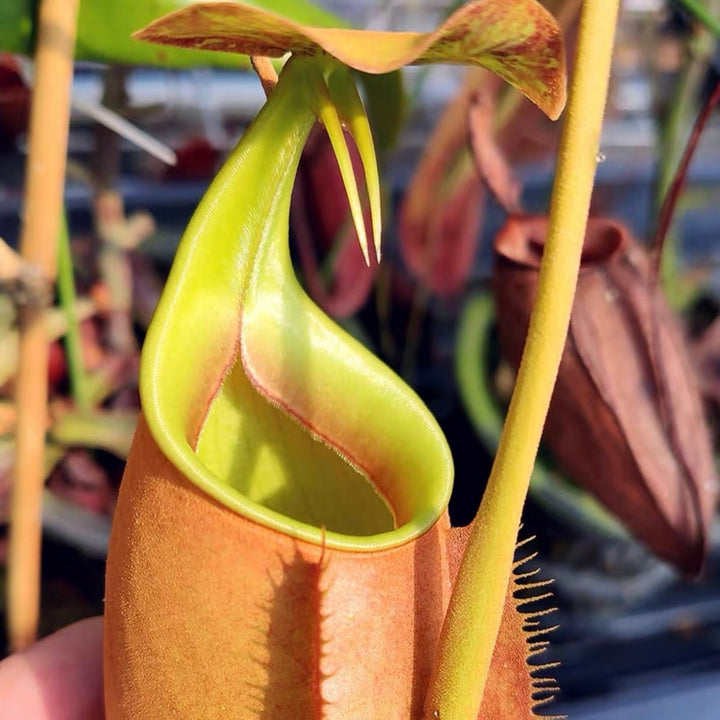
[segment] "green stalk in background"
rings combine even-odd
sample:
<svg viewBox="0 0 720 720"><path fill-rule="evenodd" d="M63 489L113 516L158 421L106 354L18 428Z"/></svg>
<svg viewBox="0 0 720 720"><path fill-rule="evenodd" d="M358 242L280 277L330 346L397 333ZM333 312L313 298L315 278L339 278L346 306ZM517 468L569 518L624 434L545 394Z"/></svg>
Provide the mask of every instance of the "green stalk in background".
<svg viewBox="0 0 720 720"><path fill-rule="evenodd" d="M720 1L708 0L709 8L693 0L677 0L702 26L685 42L683 62L665 116L661 121L660 145L658 154L659 160L652 213L652 223L656 221L681 158L697 109L699 88L708 63L713 56L716 40L720 35L720 20L715 20L711 13L720 10ZM661 261L661 277L667 297L673 309L680 311L687 307L697 295L698 284L683 280L680 255L675 236L671 229L664 245Z"/></svg>
<svg viewBox="0 0 720 720"><path fill-rule="evenodd" d="M686 43L684 60L662 131L658 177L655 200L655 217L662 203L682 153L692 120L695 114L697 101L696 92L706 67L713 54L716 38L720 38L720 20L715 20L711 12L720 9L719 0L709 0L710 9L694 0L676 0L705 28L700 28Z"/></svg>
<svg viewBox="0 0 720 720"><path fill-rule="evenodd" d="M503 604L512 570L520 519L569 324L594 178L608 83L619 0L585 0L582 11L574 77L567 108L551 204L549 233L540 273L537 301L533 312L523 356L498 452L458 576L441 636L438 655L425 705L425 718L446 718L454 720L476 720L479 710L502 614Z"/></svg>
<svg viewBox="0 0 720 720"><path fill-rule="evenodd" d="M76 292L66 213L61 216L58 250L58 270L57 281L59 301L67 320L67 332L65 338L65 345L70 383L71 393L76 406L81 410L88 410L90 406L89 394L86 379L86 375L83 362L79 320L77 311Z"/></svg>
<svg viewBox="0 0 720 720"><path fill-rule="evenodd" d="M716 37L720 38L720 19L716 18L704 4L698 0L676 0L676 2L682 6L699 21L709 29Z"/></svg>

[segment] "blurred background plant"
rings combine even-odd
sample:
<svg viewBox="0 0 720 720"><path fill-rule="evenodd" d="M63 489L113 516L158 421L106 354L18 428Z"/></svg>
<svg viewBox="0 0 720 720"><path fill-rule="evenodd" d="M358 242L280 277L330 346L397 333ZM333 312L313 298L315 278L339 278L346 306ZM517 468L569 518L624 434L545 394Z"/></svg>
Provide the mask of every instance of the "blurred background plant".
<svg viewBox="0 0 720 720"><path fill-rule="evenodd" d="M494 239L509 214L545 215L559 128L488 73L446 67L405 69L402 90L397 77L363 78L379 147L384 187L384 261L366 268L353 235L340 178L321 130L308 142L295 191L291 221L298 274L315 301L415 387L443 426L455 457L456 483L450 510L455 524L469 523L477 508L513 380L513 370L502 354L490 290ZM75 65L65 201L68 232L60 232L56 306L48 311L50 400L45 455L42 633L102 609L103 560L114 503L138 408L136 377L139 350L180 234L216 168L265 99L256 77L232 66L183 69L128 67L120 47L117 67L80 60ZM720 654L719 534L707 508L701 524L709 549L702 581L692 584L632 538L633 522L624 525L577 484L581 482L549 442L537 464L524 529L536 535L543 575L555 578L560 624L549 659L563 660L558 676L566 701L634 686L649 687L669 671L693 678L718 669ZM696 117L717 82L718 0L625 0L619 27L610 102L603 135L592 214L617 220L641 243L652 239L662 205ZM687 336L683 351L692 361L692 381L701 387L717 457L720 421L720 285L717 264L720 124L713 118L705 130L674 215L662 257L662 287ZM0 235L7 243L0 269L16 267L26 133L32 72L26 60L6 54L0 64ZM14 446L13 386L18 360L12 269L0 277L7 291L0 299L0 560L4 560ZM427 29L459 3L440 0L326 0L316 3L353 24L366 27ZM572 46L580 0L543 0L560 21ZM29 41L12 43L0 33L0 50L29 51ZM692 494L708 477L686 481L674 482ZM92 28L93 14L82 10L80 27ZM81 33L78 49L94 55ZM480 140L471 151L470 128ZM711 507L714 490L700 504Z"/></svg>

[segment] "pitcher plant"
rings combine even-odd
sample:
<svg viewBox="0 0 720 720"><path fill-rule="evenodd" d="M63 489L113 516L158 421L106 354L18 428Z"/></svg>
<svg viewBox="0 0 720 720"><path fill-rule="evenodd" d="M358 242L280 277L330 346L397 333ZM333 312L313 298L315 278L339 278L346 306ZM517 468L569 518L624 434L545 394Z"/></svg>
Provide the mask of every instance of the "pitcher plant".
<svg viewBox="0 0 720 720"><path fill-rule="evenodd" d="M453 472L450 452L436 421L415 394L365 348L345 334L310 301L294 276L288 245L288 220L294 177L307 135L318 120L330 139L344 181L363 256L381 258L380 189L370 127L350 69L383 74L409 63L446 62L483 65L513 85L555 119L566 101L562 37L552 16L534 0L480 0L464 5L433 33L388 33L305 26L252 5L233 2L198 2L151 23L137 37L166 45L278 58L291 52L268 101L220 171L188 226L144 346L141 373L142 416L129 457L109 545L105 626L106 715L114 719L211 718L532 718L540 689L552 686L533 675L527 658L545 645L532 635L537 622L518 608L526 602L513 596L519 579L527 588L543 585L513 571L520 512L567 325L592 182L617 4L587 0L583 15L579 57L558 176L566 197L555 201L546 253L551 269L540 281L538 320L530 327L530 357L519 373L517 399L527 414L511 408L505 437L477 520L471 529L451 529L447 512ZM367 228L344 133L350 133L361 156L371 220ZM531 337L550 322L541 347Z"/></svg>

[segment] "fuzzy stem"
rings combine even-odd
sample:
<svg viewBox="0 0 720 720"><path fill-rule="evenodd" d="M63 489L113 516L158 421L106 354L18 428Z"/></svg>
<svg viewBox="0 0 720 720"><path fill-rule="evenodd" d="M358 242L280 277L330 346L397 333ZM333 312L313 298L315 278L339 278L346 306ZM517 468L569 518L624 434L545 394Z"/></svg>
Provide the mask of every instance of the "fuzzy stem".
<svg viewBox="0 0 720 720"><path fill-rule="evenodd" d="M50 282L55 276L56 248L61 212L70 107L70 95L78 0L43 0L40 6L38 20L38 43L35 58L35 81L31 112L29 138L30 152L26 163L25 201L20 246L23 260L36 268ZM47 377L48 347L44 307L29 305L19 308L20 354L16 400L18 415L16 435L16 456L11 515L8 578L8 632L11 646L15 651L26 647L36 636L39 612L39 572L41 525L41 495L44 476L44 438L47 413Z"/></svg>
<svg viewBox="0 0 720 720"><path fill-rule="evenodd" d="M582 11L574 75L565 119L552 198L549 231L540 272L538 294L513 395L493 468L454 588L440 640L438 654L425 705L425 719L477 720L499 627L513 563L520 519L568 328L595 173L619 0L585 0Z"/></svg>

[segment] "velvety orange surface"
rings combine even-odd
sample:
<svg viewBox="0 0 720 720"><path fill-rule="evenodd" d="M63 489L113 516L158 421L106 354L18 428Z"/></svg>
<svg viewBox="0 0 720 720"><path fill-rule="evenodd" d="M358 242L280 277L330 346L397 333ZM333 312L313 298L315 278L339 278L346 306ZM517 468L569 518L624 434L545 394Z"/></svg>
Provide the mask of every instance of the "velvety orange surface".
<svg viewBox="0 0 720 720"><path fill-rule="evenodd" d="M364 718L382 720L397 718L419 719L450 588L468 533L450 528L446 515L426 534L397 548L375 552L344 552L299 541L255 523L223 507L186 480L162 455L142 421L132 448L117 507L109 551L105 624L106 720L143 720L231 718L261 720ZM523 627L527 620L517 609L510 587L500 636L480 718L516 720L535 717L531 695L533 688L526 661L530 650Z"/></svg>

